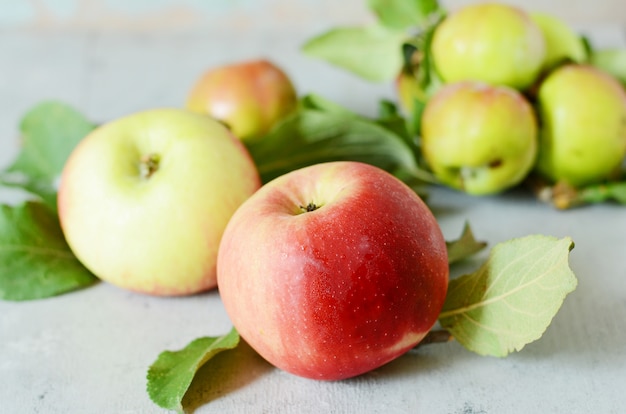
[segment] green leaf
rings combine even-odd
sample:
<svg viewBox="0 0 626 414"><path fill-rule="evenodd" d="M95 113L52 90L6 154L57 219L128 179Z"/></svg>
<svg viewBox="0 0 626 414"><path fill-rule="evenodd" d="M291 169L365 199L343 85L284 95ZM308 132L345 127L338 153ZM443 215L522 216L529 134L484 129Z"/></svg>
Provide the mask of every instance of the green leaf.
<svg viewBox="0 0 626 414"><path fill-rule="evenodd" d="M527 344L540 338L558 311L567 295L575 289L578 281L568 264L569 251L575 246L570 238L559 239L540 235L531 235L499 244L492 249L489 259L478 271L450 281L447 298L439 318L441 326L451 332L457 341L470 350L481 355L502 357L515 350L519 351Z"/></svg>
<svg viewBox="0 0 626 414"><path fill-rule="evenodd" d="M300 100L300 107L304 109L308 109L321 111L327 113L331 113L339 116L343 116L353 118L358 118L359 115L350 110L319 95L315 94L310 94L303 96Z"/></svg>
<svg viewBox="0 0 626 414"><path fill-rule="evenodd" d="M419 177L421 172L416 163L413 151L400 135L374 120L368 119L357 115L333 104L331 109L327 110L330 104L317 98L312 100L305 98L305 102L309 102L273 129L270 133L261 140L248 144L248 148L256 164L264 182L296 169L323 162L346 160L368 163L393 173L399 169L413 177ZM310 102L322 102L321 106L312 106ZM324 109L308 109L313 108L324 107Z"/></svg>
<svg viewBox="0 0 626 414"><path fill-rule="evenodd" d="M394 29L406 29L418 26L424 23L428 18L430 14L439 10L439 6L437 0L368 0L368 6L376 15L380 23L385 26Z"/></svg>
<svg viewBox="0 0 626 414"><path fill-rule="evenodd" d="M46 180L32 178L24 175L10 174L5 173L3 176L0 172L0 185L8 187L18 188L24 190L29 193L38 196L41 202L42 202L53 211L56 211L57 207L57 190L54 185L54 184Z"/></svg>
<svg viewBox="0 0 626 414"><path fill-rule="evenodd" d="M538 199L551 205L558 209L563 210L585 205L602 203L607 202L615 202L621 204L626 205L626 181L610 181L599 184L594 184L582 187L575 187L564 181L559 181L553 184L548 182L540 177L531 176L526 180Z"/></svg>
<svg viewBox="0 0 626 414"><path fill-rule="evenodd" d="M403 62L401 50L401 46L406 36L403 32L393 30L377 25L362 27L349 27L333 29L306 42L302 49L304 53L310 56L324 60L332 64L347 70L369 81L378 82L390 81L396 77L402 67Z"/></svg>
<svg viewBox="0 0 626 414"><path fill-rule="evenodd" d="M61 172L68 156L79 141L96 126L73 108L63 103L54 101L47 101L39 104L32 109L23 117L20 125L22 144L22 148L15 161L4 171L0 175L0 183L10 186L23 188L27 191L39 196L50 205L54 194L54 182Z"/></svg>
<svg viewBox="0 0 626 414"><path fill-rule="evenodd" d="M617 181L613 182L608 182L604 184L592 185L578 189L580 201L584 204L601 203L601 202L614 201L620 204L626 204L626 181Z"/></svg>
<svg viewBox="0 0 626 414"><path fill-rule="evenodd" d="M448 241L446 242L448 253L448 260L449 264L453 264L469 257L477 253L482 250L487 246L487 242L477 241L475 238L468 222L466 222L462 233L459 239L452 241Z"/></svg>
<svg viewBox="0 0 626 414"><path fill-rule="evenodd" d="M41 202L28 202L18 206L0 205L0 299L18 301L45 298L71 291L91 285L98 280L74 257L64 238L56 215Z"/></svg>
<svg viewBox="0 0 626 414"><path fill-rule="evenodd" d="M22 150L15 161L7 170L13 172L21 172L33 178L42 178L53 180L58 177L69 155L79 141L86 135L95 128L94 124L73 108L61 102L46 101L31 109L23 118L20 125L22 137Z"/></svg>
<svg viewBox="0 0 626 414"><path fill-rule="evenodd" d="M152 401L160 407L183 413L182 400L196 373L204 364L220 352L236 348L240 339L238 332L234 328L227 334L220 337L202 337L195 340L179 351L165 351L160 354L157 359L149 368L147 375L147 391Z"/></svg>
<svg viewBox="0 0 626 414"><path fill-rule="evenodd" d="M620 81L626 87L626 49L614 48L608 48L606 49L601 49L592 51L590 57L590 63L594 66L599 68L610 74Z"/></svg>

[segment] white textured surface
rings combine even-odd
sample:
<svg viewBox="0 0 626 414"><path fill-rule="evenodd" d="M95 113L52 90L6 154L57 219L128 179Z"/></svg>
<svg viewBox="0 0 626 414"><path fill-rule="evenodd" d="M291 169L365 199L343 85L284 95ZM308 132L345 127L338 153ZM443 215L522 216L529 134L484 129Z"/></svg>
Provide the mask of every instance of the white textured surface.
<svg viewBox="0 0 626 414"><path fill-rule="evenodd" d="M579 287L567 300L543 338L504 360L476 356L455 343L425 347L362 377L340 382L319 382L298 378L272 368L246 348L217 358L192 386L188 406L198 413L464 413L621 413L625 409L626 347L626 260L626 209L608 205L558 212L521 193L475 199L442 189L433 190L431 202L448 239L457 236L466 220L470 221L478 238L494 243L533 233L572 237L576 243L570 264L579 277ZM203 69L217 64L264 54L279 63L292 75L302 93L315 91L364 114L373 113L378 98L392 96L388 86L370 85L298 53L299 44L315 32L304 27L299 31L268 31L260 33L193 31L130 33L88 31L68 33L21 30L0 32L0 167L5 165L16 155L19 117L35 103L52 97L75 105L93 119L101 122L137 110L162 106L181 106L188 88ZM51 299L22 303L0 302L0 413L162 413L149 399L144 387L147 367L164 349L178 349L199 336L225 334L231 327L216 292L185 298L154 298L130 293L102 283L95 287ZM600 27L594 32L599 43L625 45L622 31ZM2 191L0 201L16 201L18 194Z"/></svg>

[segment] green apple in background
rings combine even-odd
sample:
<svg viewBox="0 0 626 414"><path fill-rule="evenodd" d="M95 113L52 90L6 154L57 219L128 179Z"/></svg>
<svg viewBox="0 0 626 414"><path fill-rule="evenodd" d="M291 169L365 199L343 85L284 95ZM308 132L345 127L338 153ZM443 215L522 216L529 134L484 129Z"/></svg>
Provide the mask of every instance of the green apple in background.
<svg viewBox="0 0 626 414"><path fill-rule="evenodd" d="M414 74L409 71L403 71L396 77L394 85L400 106L400 107L405 114L412 115L414 111L416 101L425 102L427 99L427 92L422 88Z"/></svg>
<svg viewBox="0 0 626 414"><path fill-rule="evenodd" d="M133 114L100 126L81 141L71 154L62 172L58 195L58 210L63 232L72 250L80 261L99 278L123 288L155 295L187 295L216 287L216 265L218 246L224 229L234 211L260 187L259 175L242 142L220 123L210 117L176 109L156 109Z"/></svg>
<svg viewBox="0 0 626 414"><path fill-rule="evenodd" d="M410 115L414 114L415 106L416 101L424 103L442 86L442 82L435 73L431 73L429 83L424 87L421 85L415 73L414 73L409 70L403 70L396 77L394 85L399 104L402 111L406 114Z"/></svg>
<svg viewBox="0 0 626 414"><path fill-rule="evenodd" d="M598 68L608 73L620 81L625 88L626 86L626 48L607 48L603 49L597 49L592 51L589 63Z"/></svg>
<svg viewBox="0 0 626 414"><path fill-rule="evenodd" d="M297 105L297 96L295 88L287 74L275 64L267 60L250 60L212 68L203 73L193 86L187 98L186 108L195 112L207 114L225 123L233 132L236 136L245 141L257 139L269 132L273 125L295 109Z"/></svg>
<svg viewBox="0 0 626 414"><path fill-rule="evenodd" d="M552 181L564 181L574 186L596 183L611 177L619 167L626 153L626 93L617 80L608 74L590 65L569 64L556 69L539 86L537 101L541 125L539 153L537 167L538 172Z"/></svg>
<svg viewBox="0 0 626 414"><path fill-rule="evenodd" d="M546 55L543 66L544 70L549 70L560 63L567 61L578 63L582 63L586 61L587 57L587 52L581 36L576 33L568 24L554 16L546 13L532 12L531 17L542 31L546 42Z"/></svg>
<svg viewBox="0 0 626 414"><path fill-rule="evenodd" d="M450 14L436 29L431 47L435 65L443 81L448 83L465 80L478 80L493 84L507 85L517 89L525 89L535 81L542 67L546 52L546 44L541 30L524 10L509 5L494 3L479 3L466 6Z"/></svg>
<svg viewBox="0 0 626 414"><path fill-rule="evenodd" d="M537 150L537 124L535 114L529 102L517 90L504 86L496 86L474 81L467 81L449 84L440 89L427 103L423 113L421 125L421 142L423 155L428 165L439 180L444 184L471 194L480 195L500 192L516 185L522 181L533 167Z"/></svg>

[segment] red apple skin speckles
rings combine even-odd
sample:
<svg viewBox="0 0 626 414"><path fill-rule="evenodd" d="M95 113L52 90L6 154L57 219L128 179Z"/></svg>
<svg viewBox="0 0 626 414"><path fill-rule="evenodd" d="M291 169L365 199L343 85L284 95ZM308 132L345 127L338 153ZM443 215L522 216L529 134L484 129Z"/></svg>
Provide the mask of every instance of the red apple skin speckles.
<svg viewBox="0 0 626 414"><path fill-rule="evenodd" d="M448 266L445 240L433 215L415 192L393 176L373 166L354 162L337 162L317 165L289 173L267 184L240 207L227 226L218 253L218 288L229 316L242 337L263 357L277 367L303 377L327 380L337 380L355 376L379 367L403 354L420 342L436 321L445 298L448 280ZM312 211L304 211L309 203L317 208Z"/></svg>

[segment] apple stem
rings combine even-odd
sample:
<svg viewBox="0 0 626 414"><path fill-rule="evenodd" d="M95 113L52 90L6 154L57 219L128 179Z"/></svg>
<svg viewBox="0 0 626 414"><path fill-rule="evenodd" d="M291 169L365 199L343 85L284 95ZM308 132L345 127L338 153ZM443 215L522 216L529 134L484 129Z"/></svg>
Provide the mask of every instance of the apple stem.
<svg viewBox="0 0 626 414"><path fill-rule="evenodd" d="M302 206L302 205L299 206L302 211L303 209L303 212L311 212L316 210L319 208L315 203L311 202L309 202L306 206Z"/></svg>
<svg viewBox="0 0 626 414"><path fill-rule="evenodd" d="M450 332L444 329L439 329L437 330L432 330L427 333L427 335L412 349L416 349L424 345L428 345L436 343L444 343L452 341L454 339Z"/></svg>
<svg viewBox="0 0 626 414"><path fill-rule="evenodd" d="M159 167L160 157L158 154L153 153L145 155L141 158L140 165L140 172L142 177L148 179L157 171Z"/></svg>

